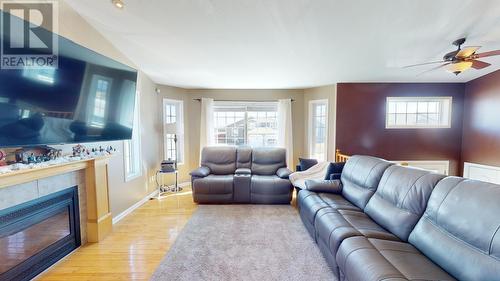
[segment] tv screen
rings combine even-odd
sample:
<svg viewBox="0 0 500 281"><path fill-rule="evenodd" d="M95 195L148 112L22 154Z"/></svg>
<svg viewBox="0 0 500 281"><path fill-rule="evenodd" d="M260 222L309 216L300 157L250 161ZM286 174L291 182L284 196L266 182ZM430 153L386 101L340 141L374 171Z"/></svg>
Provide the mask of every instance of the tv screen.
<svg viewBox="0 0 500 281"><path fill-rule="evenodd" d="M0 147L29 146L49 144L78 143L130 139L132 135L133 119L136 91L137 71L130 67L85 48L63 37L58 36L58 68L48 68L0 69ZM4 36L3 41L11 39Z"/></svg>

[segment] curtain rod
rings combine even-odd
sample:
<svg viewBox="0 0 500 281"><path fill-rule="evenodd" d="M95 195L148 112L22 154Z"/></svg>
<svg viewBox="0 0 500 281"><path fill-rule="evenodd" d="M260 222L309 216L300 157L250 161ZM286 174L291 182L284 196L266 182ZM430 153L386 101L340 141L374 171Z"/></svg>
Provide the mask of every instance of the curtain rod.
<svg viewBox="0 0 500 281"><path fill-rule="evenodd" d="M279 100L215 100L213 101L228 102L276 102ZM201 101L201 98L196 98L193 100L202 102ZM292 99L290 100L293 102L296 100Z"/></svg>

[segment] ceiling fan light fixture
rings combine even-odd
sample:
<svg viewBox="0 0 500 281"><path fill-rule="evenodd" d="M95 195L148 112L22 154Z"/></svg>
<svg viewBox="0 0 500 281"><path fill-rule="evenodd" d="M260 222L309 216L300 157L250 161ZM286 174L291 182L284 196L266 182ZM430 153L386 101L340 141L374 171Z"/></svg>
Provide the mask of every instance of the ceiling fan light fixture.
<svg viewBox="0 0 500 281"><path fill-rule="evenodd" d="M473 63L472 61L462 61L454 63L453 63L446 66L446 70L449 72L456 74L463 72L471 68Z"/></svg>
<svg viewBox="0 0 500 281"><path fill-rule="evenodd" d="M113 0L111 1L114 6L119 9L123 9L125 5L123 1L121 0Z"/></svg>

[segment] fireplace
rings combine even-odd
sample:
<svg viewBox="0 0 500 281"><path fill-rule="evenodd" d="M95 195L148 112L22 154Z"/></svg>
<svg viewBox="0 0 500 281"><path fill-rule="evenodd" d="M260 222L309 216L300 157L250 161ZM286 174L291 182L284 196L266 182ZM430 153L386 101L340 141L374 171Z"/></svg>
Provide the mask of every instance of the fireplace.
<svg viewBox="0 0 500 281"><path fill-rule="evenodd" d="M29 280L81 245L78 196L78 187L74 186L52 194L9 208L0 211L0 280Z"/></svg>

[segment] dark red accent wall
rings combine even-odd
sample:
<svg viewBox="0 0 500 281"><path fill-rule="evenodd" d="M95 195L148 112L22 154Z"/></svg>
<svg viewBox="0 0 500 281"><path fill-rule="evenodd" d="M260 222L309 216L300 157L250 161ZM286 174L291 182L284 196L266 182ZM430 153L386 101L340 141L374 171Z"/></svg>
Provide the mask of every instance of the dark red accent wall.
<svg viewBox="0 0 500 281"><path fill-rule="evenodd" d="M464 105L464 99L465 85L461 83L338 83L337 88L337 118L336 145L342 152L350 155L357 154L363 154L376 156L391 160L450 160L450 175L456 175L460 173L462 141L462 117ZM453 96L452 113L452 127L448 129L385 129L386 100L389 96L393 97L404 96Z"/></svg>
<svg viewBox="0 0 500 281"><path fill-rule="evenodd" d="M462 162L469 162L488 165L500 166L500 70L497 71L467 83L465 89L465 98L464 119L462 149Z"/></svg>

